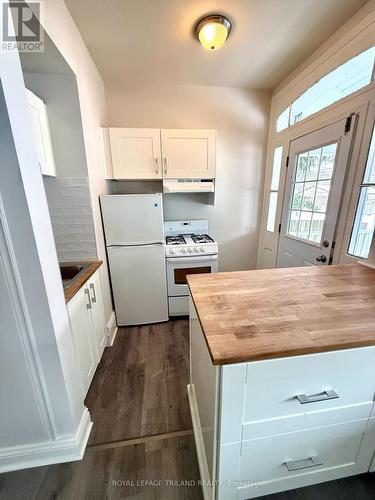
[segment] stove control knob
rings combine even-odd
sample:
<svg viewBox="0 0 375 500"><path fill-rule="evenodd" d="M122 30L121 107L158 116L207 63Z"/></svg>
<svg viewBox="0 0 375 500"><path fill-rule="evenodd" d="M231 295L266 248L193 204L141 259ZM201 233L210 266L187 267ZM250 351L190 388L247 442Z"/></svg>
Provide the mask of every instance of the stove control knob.
<svg viewBox="0 0 375 500"><path fill-rule="evenodd" d="M199 251L199 249L195 247L194 250L195 253L198 253Z"/></svg>
<svg viewBox="0 0 375 500"><path fill-rule="evenodd" d="M205 251L204 247L201 247L199 248L200 252L204 253Z"/></svg>
<svg viewBox="0 0 375 500"><path fill-rule="evenodd" d="M193 252L192 248L189 248L188 251L189 253L193 253Z"/></svg>
<svg viewBox="0 0 375 500"><path fill-rule="evenodd" d="M170 249L169 253L172 255L176 252L175 251L174 249Z"/></svg>
<svg viewBox="0 0 375 500"><path fill-rule="evenodd" d="M182 251L181 249L182 253L186 253L186 249L182 249Z"/></svg>

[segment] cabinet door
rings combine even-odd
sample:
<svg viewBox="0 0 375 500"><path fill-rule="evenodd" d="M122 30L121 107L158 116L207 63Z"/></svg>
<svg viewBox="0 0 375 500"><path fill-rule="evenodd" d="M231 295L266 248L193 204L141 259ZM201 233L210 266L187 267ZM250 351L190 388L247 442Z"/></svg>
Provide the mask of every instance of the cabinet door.
<svg viewBox="0 0 375 500"><path fill-rule="evenodd" d="M109 131L111 152L113 169L113 175L115 179L162 179L161 159L160 134L160 129L143 129L121 128L110 128Z"/></svg>
<svg viewBox="0 0 375 500"><path fill-rule="evenodd" d="M84 393L86 395L96 369L97 363L97 357L94 344L91 339L93 338L93 331L90 311L91 303L89 295L89 288L85 286L70 300L67 306L68 310L74 343L79 363Z"/></svg>
<svg viewBox="0 0 375 500"><path fill-rule="evenodd" d="M163 169L163 177L175 179L182 178L215 178L216 148L216 131L203 129L164 129L161 131L162 143Z"/></svg>
<svg viewBox="0 0 375 500"><path fill-rule="evenodd" d="M104 317L104 307L103 300L100 277L100 272L98 269L88 282L88 286L92 306L91 311L91 316L93 332L93 341L95 344L99 362L102 356L106 343L106 337Z"/></svg>
<svg viewBox="0 0 375 500"><path fill-rule="evenodd" d="M56 176L56 169L48 120L47 109L43 101L28 90L26 89L34 136L40 168L43 175Z"/></svg>

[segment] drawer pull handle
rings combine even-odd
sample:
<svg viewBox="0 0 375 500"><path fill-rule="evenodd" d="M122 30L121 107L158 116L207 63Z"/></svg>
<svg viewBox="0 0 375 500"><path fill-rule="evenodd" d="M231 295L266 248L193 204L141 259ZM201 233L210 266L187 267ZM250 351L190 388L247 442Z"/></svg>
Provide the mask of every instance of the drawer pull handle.
<svg viewBox="0 0 375 500"><path fill-rule="evenodd" d="M286 467L289 472L305 469L306 469L318 466L323 465L323 462L319 459L320 458L316 456L314 457L310 457L306 459L285 461L284 464Z"/></svg>
<svg viewBox="0 0 375 500"><path fill-rule="evenodd" d="M91 302L94 303L96 303L97 302L95 288L93 283L90 283L89 286L92 291L93 295L91 298Z"/></svg>
<svg viewBox="0 0 375 500"><path fill-rule="evenodd" d="M339 395L333 390L327 390L317 394L310 395L302 394L296 395L296 397L300 403L301 404L315 403L316 402L325 401L339 398Z"/></svg>
<svg viewBox="0 0 375 500"><path fill-rule="evenodd" d="M87 300L86 305L87 309L91 309L92 307L91 299L89 290L87 289L89 288L85 288L84 291L85 295L86 294L88 301Z"/></svg>

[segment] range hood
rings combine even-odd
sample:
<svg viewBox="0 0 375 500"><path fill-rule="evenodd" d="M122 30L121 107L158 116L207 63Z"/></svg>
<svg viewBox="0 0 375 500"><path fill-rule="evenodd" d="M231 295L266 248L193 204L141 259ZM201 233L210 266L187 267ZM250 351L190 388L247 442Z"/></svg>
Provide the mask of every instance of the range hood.
<svg viewBox="0 0 375 500"><path fill-rule="evenodd" d="M163 180L163 189L164 193L211 193L215 191L214 179L189 179L185 178L183 179L167 179Z"/></svg>

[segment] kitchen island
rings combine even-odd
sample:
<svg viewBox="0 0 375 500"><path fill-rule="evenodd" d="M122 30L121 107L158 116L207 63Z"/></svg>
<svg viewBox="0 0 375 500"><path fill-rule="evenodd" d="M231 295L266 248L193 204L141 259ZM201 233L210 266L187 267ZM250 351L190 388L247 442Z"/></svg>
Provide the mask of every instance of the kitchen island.
<svg viewBox="0 0 375 500"><path fill-rule="evenodd" d="M189 276L191 365L188 393L205 500L243 500L364 472L370 469L375 447L375 270L359 265L264 270Z"/></svg>

